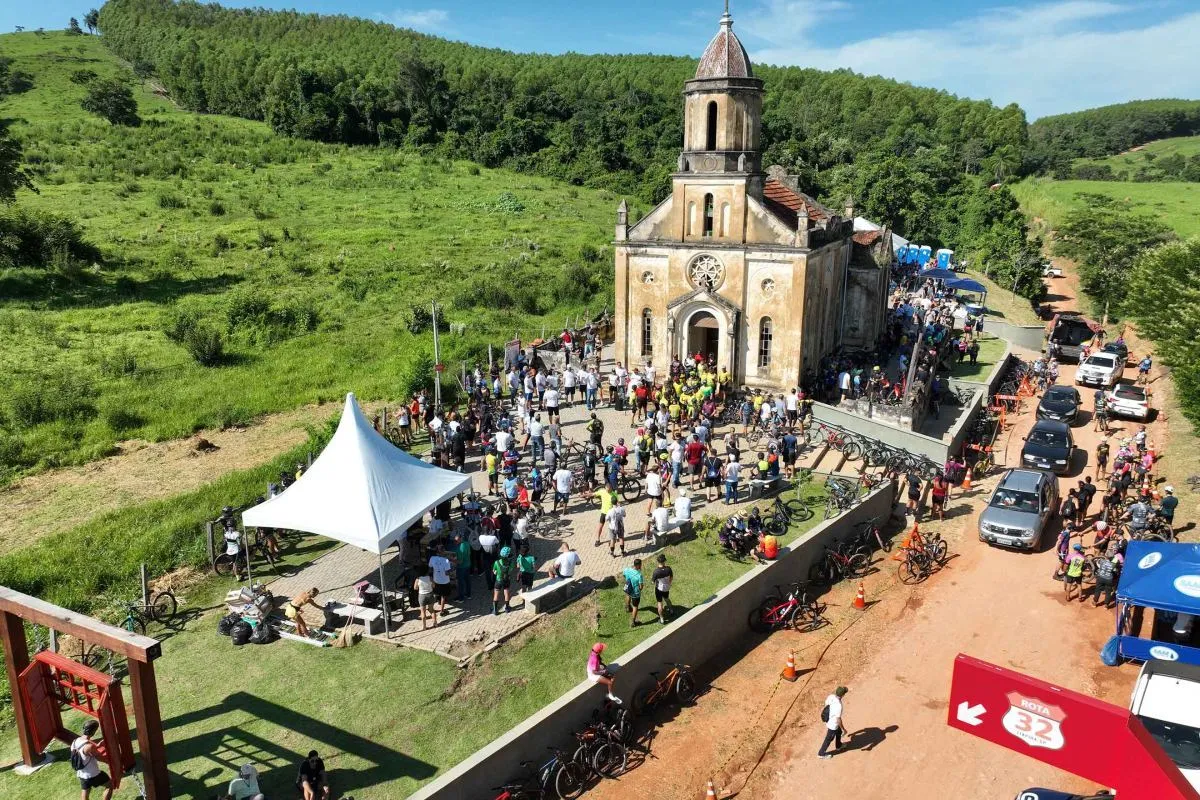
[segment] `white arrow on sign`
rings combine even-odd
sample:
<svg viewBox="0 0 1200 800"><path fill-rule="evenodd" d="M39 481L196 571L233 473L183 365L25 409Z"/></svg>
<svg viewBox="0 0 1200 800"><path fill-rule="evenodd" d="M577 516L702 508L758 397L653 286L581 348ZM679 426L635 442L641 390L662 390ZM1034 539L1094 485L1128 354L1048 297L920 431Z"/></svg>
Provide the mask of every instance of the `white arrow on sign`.
<svg viewBox="0 0 1200 800"><path fill-rule="evenodd" d="M981 704L971 705L966 701L962 701L957 708L957 719L961 722L973 726L977 726L982 724L982 716L986 711L985 707Z"/></svg>

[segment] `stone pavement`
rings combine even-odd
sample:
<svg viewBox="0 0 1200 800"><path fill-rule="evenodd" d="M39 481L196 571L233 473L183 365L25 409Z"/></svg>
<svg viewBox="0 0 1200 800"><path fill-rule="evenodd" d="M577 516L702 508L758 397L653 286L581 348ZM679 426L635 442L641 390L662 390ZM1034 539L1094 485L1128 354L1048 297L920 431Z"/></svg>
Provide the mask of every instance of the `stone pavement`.
<svg viewBox="0 0 1200 800"><path fill-rule="evenodd" d="M535 589L549 581L546 575L563 541L570 541L583 560L575 575L598 583L611 576L617 576L639 556L643 559L643 570L648 582L655 550L644 534L648 501L644 493L638 501L626 506L626 555L609 556L606 532L601 546L595 545L599 507L573 495L565 513L560 511L558 528L547 536L531 536L528 540L539 567L539 577L535 582ZM514 586L513 611L493 616L490 593L483 576L472 576L472 594L468 600L447 602L447 612L434 629L422 630L418 611L409 609L402 623L395 616L389 641L456 658L465 657L509 636L538 618L524 609ZM293 576L276 580L270 587L277 597L287 597L314 586L322 590L321 600L352 598L354 583L364 580L379 584L377 556L348 545L329 552ZM604 444L614 443L622 436L631 446L635 435L629 412L618 412L607 404L596 411L605 425ZM579 399L574 405L561 407L564 440L586 442L589 413ZM480 453L470 454L466 471L472 475L474 489L487 496L486 474L482 471ZM719 501L708 509L702 488L692 493L694 519L704 513L721 513L726 507ZM392 551L384 560L386 588L390 588L399 572L396 553ZM547 475L546 511L552 506L552 485ZM530 466L527 451L521 461L522 472ZM320 624L310 607L305 618ZM456 510L453 525L458 529L463 523ZM746 480L741 485L743 500L749 487ZM602 371L611 368L611 359L605 358Z"/></svg>

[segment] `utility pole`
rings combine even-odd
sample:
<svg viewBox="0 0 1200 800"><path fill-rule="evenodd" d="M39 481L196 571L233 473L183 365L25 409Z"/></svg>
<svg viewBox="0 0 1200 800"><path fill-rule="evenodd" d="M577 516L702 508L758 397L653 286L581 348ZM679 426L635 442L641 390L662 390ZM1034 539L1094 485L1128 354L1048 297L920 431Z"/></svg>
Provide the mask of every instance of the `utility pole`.
<svg viewBox="0 0 1200 800"><path fill-rule="evenodd" d="M436 302L433 302L431 315L432 319L435 368L435 398L434 396L435 408L441 408L441 377L442 365L440 357L438 326L438 306Z"/></svg>

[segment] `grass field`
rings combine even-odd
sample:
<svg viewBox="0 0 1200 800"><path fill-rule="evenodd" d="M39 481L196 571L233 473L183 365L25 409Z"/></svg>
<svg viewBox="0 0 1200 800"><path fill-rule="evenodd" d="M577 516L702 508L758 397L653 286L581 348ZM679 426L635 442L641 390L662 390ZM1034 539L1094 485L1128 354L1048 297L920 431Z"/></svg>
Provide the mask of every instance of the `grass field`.
<svg viewBox="0 0 1200 800"><path fill-rule="evenodd" d="M1076 159L1075 165L1084 164L1107 165L1116 172L1125 171L1132 175L1142 166L1153 164L1154 161L1165 156L1180 155L1187 159L1200 154L1200 136L1176 137L1149 142L1135 150L1101 158L1088 158Z"/></svg>
<svg viewBox="0 0 1200 800"><path fill-rule="evenodd" d="M578 683L592 642L606 641L612 661L661 628L643 613L643 625L630 629L620 588L605 588L542 620L461 672L449 660L428 653L364 642L349 650L317 649L282 641L266 646L233 647L214 631L221 612L212 610L228 584L210 579L191 592L188 605L209 610L165 638L158 673L174 797L209 800L230 780L236 767L250 760L258 765L267 797L289 797L296 764L310 748L321 751L338 790L361 800L401 798ZM728 559L716 544L693 539L665 549L676 576L671 596L680 612L711 599L713 593L750 568L751 563ZM0 795L13 800L39 800L66 795L73 781L62 746L54 750L58 763L28 779L0 772ZM0 737L0 759L7 763L20 759L14 736ZM818 516L788 532L786 543L821 520ZM822 487L810 484L801 490L806 497L821 498ZM136 796L131 784L116 794L120 799ZM633 689L617 685L622 696Z"/></svg>
<svg viewBox="0 0 1200 800"><path fill-rule="evenodd" d="M1006 348L1006 342L996 337L985 334L979 340L980 348L976 364L971 364L968 359L955 364L949 375L953 378L971 381L981 381L985 379L1003 356Z"/></svg>
<svg viewBox="0 0 1200 800"><path fill-rule="evenodd" d="M617 198L609 193L387 149L334 146L276 137L265 125L238 119L182 112L145 84L136 89L143 125L118 129L78 107L86 90L69 79L77 69L117 75L121 68L96 37L25 33L0 36L0 52L34 77L35 89L0 102L0 114L21 120L16 126L40 192L20 194L18 206L71 216L103 254L103 261L62 270L0 269L0 371L6 375L0 394L0 482L28 470L92 460L126 439L169 439L356 391L362 400L396 397L411 380L431 337L406 330L409 307L437 299L465 330L445 336L443 357L453 370L519 330L530 336L610 304L608 241ZM227 354L218 367L201 367L163 331L180 309L192 313L224 335ZM48 395L66 398L35 415L18 413Z"/></svg>
<svg viewBox="0 0 1200 800"><path fill-rule="evenodd" d="M1011 188L1022 208L1035 222L1039 219L1052 229L1069 209L1082 201L1076 196L1082 193L1102 194L1119 200L1128 201L1135 211L1155 216L1169 226L1183 239L1200 233L1200 183L1169 182L1150 182L1058 181L1048 178L1031 178L1012 185Z"/></svg>

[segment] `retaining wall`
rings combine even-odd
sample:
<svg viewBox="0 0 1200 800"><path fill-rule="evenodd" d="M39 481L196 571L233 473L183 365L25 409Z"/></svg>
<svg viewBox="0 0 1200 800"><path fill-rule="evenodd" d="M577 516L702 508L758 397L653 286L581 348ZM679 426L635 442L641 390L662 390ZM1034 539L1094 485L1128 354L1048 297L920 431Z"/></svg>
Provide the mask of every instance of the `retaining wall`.
<svg viewBox="0 0 1200 800"><path fill-rule="evenodd" d="M890 516L894 507L894 487L889 483L880 487L840 517L822 523L785 548L775 562L756 567L622 656L616 684L617 694L629 703L634 689L650 678L649 672L661 670L667 662L685 662L697 667L725 650L746 633L749 614L773 588L804 577L815 557L823 552L824 545L851 534L855 523L877 516ZM573 732L588 722L604 696L601 688L584 681L411 796L411 800L474 800L495 795L490 788L523 772L520 761L544 759L548 746L569 747ZM587 653L578 654L579 675L583 676ZM688 576L680 575L677 580L686 581Z"/></svg>
<svg viewBox="0 0 1200 800"><path fill-rule="evenodd" d="M813 403L813 416L818 420L882 442L918 455L924 455L940 465L945 462L949 451L947 442L913 431L903 429L867 418L821 403Z"/></svg>
<svg viewBox="0 0 1200 800"><path fill-rule="evenodd" d="M1011 344L1029 350L1037 352L1042 350L1045 338L1045 328L1041 326L1021 326L998 320L992 317L984 317L984 332L992 334L1007 341Z"/></svg>

